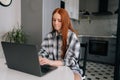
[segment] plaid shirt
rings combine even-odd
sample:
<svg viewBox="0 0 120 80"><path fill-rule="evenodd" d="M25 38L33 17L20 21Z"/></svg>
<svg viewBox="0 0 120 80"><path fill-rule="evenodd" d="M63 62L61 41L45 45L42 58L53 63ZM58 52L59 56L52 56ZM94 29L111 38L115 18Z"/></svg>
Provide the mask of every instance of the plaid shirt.
<svg viewBox="0 0 120 80"><path fill-rule="evenodd" d="M81 73L81 69L79 69L78 60L79 55L80 51L80 43L76 35L76 34L69 30L68 32L67 45L66 47L67 49L64 59L62 59L60 55L61 55L62 38L62 36L57 34L57 32L52 32L48 33L44 40L43 41L41 47L42 47L39 52L38 54L43 57L50 58L48 59L55 60L62 60L64 63L64 65L69 67L73 70L75 70L79 72L80 73Z"/></svg>

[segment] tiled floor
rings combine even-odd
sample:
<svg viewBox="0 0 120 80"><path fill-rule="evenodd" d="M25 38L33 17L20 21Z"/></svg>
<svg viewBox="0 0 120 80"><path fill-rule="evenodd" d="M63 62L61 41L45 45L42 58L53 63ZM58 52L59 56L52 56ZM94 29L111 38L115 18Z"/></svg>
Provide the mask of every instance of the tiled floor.
<svg viewBox="0 0 120 80"><path fill-rule="evenodd" d="M87 62L87 66L86 69L87 67L86 72L86 79L84 80L113 80L114 78L114 66L106 64L103 64L91 62Z"/></svg>

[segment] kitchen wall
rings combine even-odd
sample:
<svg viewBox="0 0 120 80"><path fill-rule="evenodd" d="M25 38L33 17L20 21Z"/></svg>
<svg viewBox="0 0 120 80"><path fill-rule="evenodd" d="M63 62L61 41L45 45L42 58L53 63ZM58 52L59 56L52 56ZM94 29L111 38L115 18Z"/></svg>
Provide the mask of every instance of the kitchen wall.
<svg viewBox="0 0 120 80"><path fill-rule="evenodd" d="M80 20L80 22L73 21L73 25L80 35L86 35L101 36L110 36L114 34L116 34L117 26L117 15L113 15L109 16L106 16L99 19L100 18L93 19L92 18L90 23L88 19L84 19Z"/></svg>
<svg viewBox="0 0 120 80"><path fill-rule="evenodd" d="M8 31L10 30L15 26L19 24L21 24L21 0L12 0L12 4L10 6L6 7L4 7L0 5L0 41L1 43L2 38L1 40L2 36L3 35ZM3 57L2 51L1 44L0 45L0 58Z"/></svg>

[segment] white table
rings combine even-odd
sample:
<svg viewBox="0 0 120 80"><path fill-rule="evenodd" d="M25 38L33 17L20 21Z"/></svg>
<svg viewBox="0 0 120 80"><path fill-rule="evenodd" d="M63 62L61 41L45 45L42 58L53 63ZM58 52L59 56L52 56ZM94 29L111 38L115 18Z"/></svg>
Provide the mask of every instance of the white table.
<svg viewBox="0 0 120 80"><path fill-rule="evenodd" d="M42 77L35 76L30 74L26 73L11 69L9 69L5 63L6 62L4 58L1 58L0 61L0 80L74 80L73 72L67 67L64 66L58 67L59 68L47 74Z"/></svg>

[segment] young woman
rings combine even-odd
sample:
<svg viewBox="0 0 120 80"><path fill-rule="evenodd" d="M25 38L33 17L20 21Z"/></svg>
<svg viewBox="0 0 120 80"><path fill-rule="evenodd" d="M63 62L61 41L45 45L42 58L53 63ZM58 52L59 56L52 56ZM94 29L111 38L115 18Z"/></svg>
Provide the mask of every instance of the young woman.
<svg viewBox="0 0 120 80"><path fill-rule="evenodd" d="M39 54L40 58L39 56L40 65L47 65L45 64L52 66L67 66L73 71L75 80L82 80L81 77L81 69L79 67L78 62L78 58L80 51L80 43L77 37L76 33L71 24L69 16L66 10L62 8L58 8L54 10L52 14L52 31L49 33L47 35L42 43L42 47L40 51L39 50Z"/></svg>

